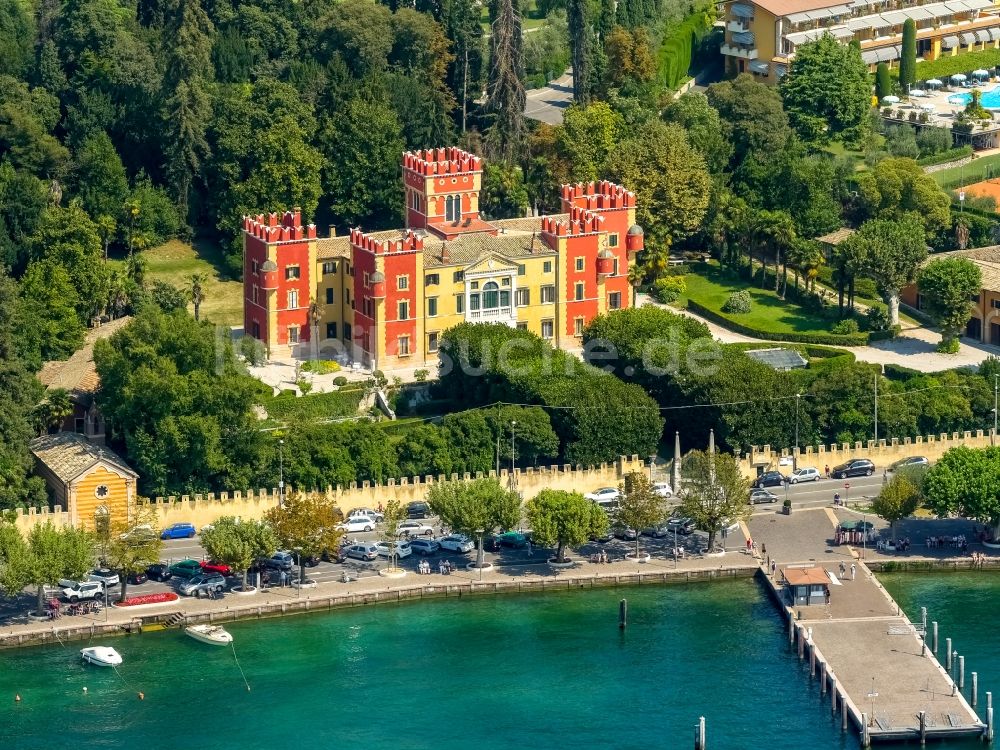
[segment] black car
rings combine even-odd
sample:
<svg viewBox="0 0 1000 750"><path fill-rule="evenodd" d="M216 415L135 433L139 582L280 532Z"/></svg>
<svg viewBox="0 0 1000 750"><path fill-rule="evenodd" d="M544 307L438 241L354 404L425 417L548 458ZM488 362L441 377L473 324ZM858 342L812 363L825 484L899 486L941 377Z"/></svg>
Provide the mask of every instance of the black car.
<svg viewBox="0 0 1000 750"><path fill-rule="evenodd" d="M429 506L427 503L418 501L409 503L406 510L408 519L425 519L431 517L431 511Z"/></svg>
<svg viewBox="0 0 1000 750"><path fill-rule="evenodd" d="M755 479L752 485L753 488L761 488L775 486L781 486L789 480L779 471L769 471L763 473Z"/></svg>
<svg viewBox="0 0 1000 750"><path fill-rule="evenodd" d="M167 564L158 563L147 567L146 572L147 577L151 580L158 581L167 581L171 579L172 575Z"/></svg>
<svg viewBox="0 0 1000 750"><path fill-rule="evenodd" d="M868 459L854 459L834 467L831 471L832 478L837 479L842 479L851 477L870 476L874 473L875 469L873 462Z"/></svg>
<svg viewBox="0 0 1000 750"><path fill-rule="evenodd" d="M305 567L315 567L319 565L320 557L313 555L300 555L300 553L294 553L295 566L304 564Z"/></svg>
<svg viewBox="0 0 1000 750"><path fill-rule="evenodd" d="M136 573L132 573L127 576L127 580L128 584L133 585L140 585L146 583L148 579L148 575L143 572L138 572Z"/></svg>

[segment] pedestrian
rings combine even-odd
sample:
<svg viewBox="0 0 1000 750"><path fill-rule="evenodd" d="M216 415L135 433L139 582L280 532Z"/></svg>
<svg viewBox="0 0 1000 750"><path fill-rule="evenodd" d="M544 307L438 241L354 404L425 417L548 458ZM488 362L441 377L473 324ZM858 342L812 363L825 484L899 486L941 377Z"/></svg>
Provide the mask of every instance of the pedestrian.
<svg viewBox="0 0 1000 750"><path fill-rule="evenodd" d="M771 574L773 578L776 574L776 561L772 560L770 564Z"/></svg>
<svg viewBox="0 0 1000 750"><path fill-rule="evenodd" d="M851 571L851 577L852 581L854 581L856 577L856 567L855 563L852 562L850 569Z"/></svg>
<svg viewBox="0 0 1000 750"><path fill-rule="evenodd" d="M751 538L746 539L746 551L747 555L752 553L752 549L753 543Z"/></svg>
<svg viewBox="0 0 1000 750"><path fill-rule="evenodd" d="M839 564L839 567L840 579L844 579L844 578L846 574L846 566L845 564L842 560Z"/></svg>
<svg viewBox="0 0 1000 750"><path fill-rule="evenodd" d="M827 585L827 587L825 587L825 600L827 605L830 605L831 595L830 589Z"/></svg>
<svg viewBox="0 0 1000 750"><path fill-rule="evenodd" d="M828 464L826 464L824 468L824 473L826 478L830 478L830 468Z"/></svg>

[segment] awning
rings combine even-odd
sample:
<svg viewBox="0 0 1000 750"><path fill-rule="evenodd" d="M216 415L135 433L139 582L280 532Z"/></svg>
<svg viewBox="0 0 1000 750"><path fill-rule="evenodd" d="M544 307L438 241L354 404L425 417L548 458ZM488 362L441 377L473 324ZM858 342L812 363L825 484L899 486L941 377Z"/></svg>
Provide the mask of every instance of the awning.
<svg viewBox="0 0 1000 750"><path fill-rule="evenodd" d="M862 58L865 63L871 65L877 64L879 60L876 50L866 50L861 53Z"/></svg>
<svg viewBox="0 0 1000 750"><path fill-rule="evenodd" d="M827 29L827 31L839 40L848 40L854 38L854 32L845 26L838 26Z"/></svg>
<svg viewBox="0 0 1000 750"><path fill-rule="evenodd" d="M971 10L981 10L994 7L994 3L989 0L963 0L964 4Z"/></svg>
<svg viewBox="0 0 1000 750"><path fill-rule="evenodd" d="M807 13L803 12L788 14L787 18L790 23L794 24L806 22L811 20Z"/></svg>
<svg viewBox="0 0 1000 750"><path fill-rule="evenodd" d="M848 19L845 25L853 31L865 30L873 28L878 28L889 25L878 15Z"/></svg>
<svg viewBox="0 0 1000 750"><path fill-rule="evenodd" d="M966 32L959 35L962 46L967 46L976 43L976 39L974 33L970 32Z"/></svg>
<svg viewBox="0 0 1000 750"><path fill-rule="evenodd" d="M945 5L947 8L953 12L964 12L968 10L968 9L963 0L946 0Z"/></svg>
<svg viewBox="0 0 1000 750"><path fill-rule="evenodd" d="M731 13L738 17L749 19L754 18L754 9L752 6L740 3L736 3L731 6Z"/></svg>
<svg viewBox="0 0 1000 750"><path fill-rule="evenodd" d="M935 14L931 11L925 8L917 6L918 7L908 8L903 11L907 16L909 18L915 21L931 19L935 17Z"/></svg>
<svg viewBox="0 0 1000 750"><path fill-rule="evenodd" d="M755 36L754 32L751 32L737 32L732 34L732 41L737 44L748 45L753 45L755 42Z"/></svg>
<svg viewBox="0 0 1000 750"><path fill-rule="evenodd" d="M769 71L769 64L763 61L753 60L748 64L751 72L763 75L767 75Z"/></svg>
<svg viewBox="0 0 1000 750"><path fill-rule="evenodd" d="M784 77L788 73L787 65L783 64L775 63L775 75L779 78Z"/></svg>
<svg viewBox="0 0 1000 750"><path fill-rule="evenodd" d="M986 43L991 41L989 30L985 29L975 30L976 39L980 42Z"/></svg>
<svg viewBox="0 0 1000 750"><path fill-rule="evenodd" d="M900 11L883 12L880 16L891 25L902 25L909 17L906 12Z"/></svg>
<svg viewBox="0 0 1000 750"><path fill-rule="evenodd" d="M1000 40L1000 27L995 27L988 30L990 34L991 41L996 41Z"/></svg>
<svg viewBox="0 0 1000 750"><path fill-rule="evenodd" d="M895 46L893 47L888 47L875 50L876 53L880 62L886 62L899 59L901 55L899 46Z"/></svg>
<svg viewBox="0 0 1000 750"><path fill-rule="evenodd" d="M959 46L959 39L957 35L951 35L945 36L942 40L942 47L947 50L953 49Z"/></svg>

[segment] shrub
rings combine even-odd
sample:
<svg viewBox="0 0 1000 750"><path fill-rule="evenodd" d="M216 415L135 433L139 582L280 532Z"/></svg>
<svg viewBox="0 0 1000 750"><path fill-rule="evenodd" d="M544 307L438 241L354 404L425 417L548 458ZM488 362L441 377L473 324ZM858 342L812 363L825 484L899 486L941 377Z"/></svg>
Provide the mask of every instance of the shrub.
<svg viewBox="0 0 1000 750"><path fill-rule="evenodd" d="M339 371L341 368L338 362L331 360L308 360L302 364L302 371L318 374L330 374Z"/></svg>
<svg viewBox="0 0 1000 750"><path fill-rule="evenodd" d="M740 290L730 295L730 296L722 306L721 311L732 314L744 314L749 313L752 307L752 299L748 291L744 290Z"/></svg>
<svg viewBox="0 0 1000 750"><path fill-rule="evenodd" d="M855 334L859 332L859 326L857 321L852 318L845 318L831 327L831 332L838 335L844 335Z"/></svg>
<svg viewBox="0 0 1000 750"><path fill-rule="evenodd" d="M340 387L347 386L348 382L347 378L343 376L336 376L333 381L334 385Z"/></svg>
<svg viewBox="0 0 1000 750"><path fill-rule="evenodd" d="M958 354L960 347L959 339L955 338L947 341L943 340L937 345L936 350L937 352L947 354Z"/></svg>
<svg viewBox="0 0 1000 750"><path fill-rule="evenodd" d="M239 346L240 352L251 366L259 366L263 365L266 359L266 347L262 342L250 336L245 335L241 338Z"/></svg>
<svg viewBox="0 0 1000 750"><path fill-rule="evenodd" d="M867 328L871 331L883 331L890 329L890 317L888 307L883 304L874 304L868 310L865 316Z"/></svg>
<svg viewBox="0 0 1000 750"><path fill-rule="evenodd" d="M653 296L660 302L666 304L674 302L682 296L686 291L686 283L683 276L667 276L658 279L654 282L652 290Z"/></svg>
<svg viewBox="0 0 1000 750"><path fill-rule="evenodd" d="M425 369L418 369L414 371L414 377L416 381L421 383L425 382L428 378L429 374L429 370Z"/></svg>

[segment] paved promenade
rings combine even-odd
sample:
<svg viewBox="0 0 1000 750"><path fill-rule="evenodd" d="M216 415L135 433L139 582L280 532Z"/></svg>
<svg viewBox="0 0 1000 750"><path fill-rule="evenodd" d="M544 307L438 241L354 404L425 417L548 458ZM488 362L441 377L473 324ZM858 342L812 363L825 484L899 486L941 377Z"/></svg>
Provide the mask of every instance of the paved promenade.
<svg viewBox="0 0 1000 750"><path fill-rule="evenodd" d="M949 674L936 660L930 643L925 647L920 633L873 576L861 558L861 550L848 545L834 546L832 538L839 517L830 508L793 511L793 515L754 516L748 528L757 544L776 565L776 575L767 577L768 585L781 602L789 619L790 639L826 691L841 694L838 706L862 734L862 742L920 738L920 711L925 712L924 731L927 737L980 735L984 726ZM830 597L827 604L793 605L782 577L786 570L813 566L823 567L829 580Z"/></svg>

